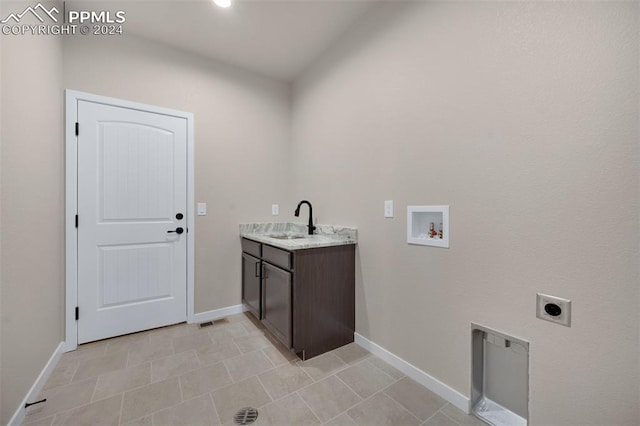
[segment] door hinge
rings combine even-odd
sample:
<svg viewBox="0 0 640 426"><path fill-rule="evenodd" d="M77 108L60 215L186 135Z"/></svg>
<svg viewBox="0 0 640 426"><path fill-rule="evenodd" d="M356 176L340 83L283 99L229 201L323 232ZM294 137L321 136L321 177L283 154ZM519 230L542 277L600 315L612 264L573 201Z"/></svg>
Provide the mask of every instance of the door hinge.
<svg viewBox="0 0 640 426"><path fill-rule="evenodd" d="M76 321L79 320L79 308L77 305L75 308L75 319Z"/></svg>
<svg viewBox="0 0 640 426"><path fill-rule="evenodd" d="M75 125L75 135L78 136L79 134L79 122L76 122Z"/></svg>
<svg viewBox="0 0 640 426"><path fill-rule="evenodd" d="M75 228L78 228L78 223L79 221L77 213L75 216Z"/></svg>

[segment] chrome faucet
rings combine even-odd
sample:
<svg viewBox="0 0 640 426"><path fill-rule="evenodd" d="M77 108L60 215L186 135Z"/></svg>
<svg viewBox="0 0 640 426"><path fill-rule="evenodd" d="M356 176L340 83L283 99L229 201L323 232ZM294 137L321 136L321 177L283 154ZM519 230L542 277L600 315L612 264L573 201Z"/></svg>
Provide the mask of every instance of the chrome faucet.
<svg viewBox="0 0 640 426"><path fill-rule="evenodd" d="M302 204L307 204L309 208L309 212L308 229L308 233L309 235L313 235L316 228L313 224L312 215L312 206L310 202L306 200L301 200L303 201L300 201L295 211L294 215L299 218L300 208Z"/></svg>

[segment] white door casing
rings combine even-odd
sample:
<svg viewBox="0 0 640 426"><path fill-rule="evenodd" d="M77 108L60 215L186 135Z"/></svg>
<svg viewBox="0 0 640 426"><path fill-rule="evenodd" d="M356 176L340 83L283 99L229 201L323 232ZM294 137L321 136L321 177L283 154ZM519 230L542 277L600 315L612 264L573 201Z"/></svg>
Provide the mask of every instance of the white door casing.
<svg viewBox="0 0 640 426"><path fill-rule="evenodd" d="M193 122L190 114L67 90L67 233L67 265L66 350L73 350L77 344L193 319L193 134ZM75 320L75 306L79 307L80 321ZM76 211L79 217L77 230L74 225ZM76 121L79 125L80 136L75 135ZM185 231L181 234L171 232L179 227ZM177 212L185 216L177 220Z"/></svg>

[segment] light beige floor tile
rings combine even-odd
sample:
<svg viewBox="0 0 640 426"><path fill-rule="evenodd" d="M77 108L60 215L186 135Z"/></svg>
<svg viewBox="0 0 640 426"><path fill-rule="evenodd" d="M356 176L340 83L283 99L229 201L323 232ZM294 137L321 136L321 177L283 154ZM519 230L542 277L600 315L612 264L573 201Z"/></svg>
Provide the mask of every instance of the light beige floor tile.
<svg viewBox="0 0 640 426"><path fill-rule="evenodd" d="M305 361L301 361L299 364L305 371L310 376L317 381L322 379L347 367L348 365L333 353L329 352Z"/></svg>
<svg viewBox="0 0 640 426"><path fill-rule="evenodd" d="M200 347L196 349L196 353L201 364L204 365L209 365L240 355L241 352L232 340L227 340L218 342L205 346Z"/></svg>
<svg viewBox="0 0 640 426"><path fill-rule="evenodd" d="M246 314L246 320L242 322L246 329L250 332L257 330L262 330L262 331L266 330L266 327L251 314L249 312L247 316Z"/></svg>
<svg viewBox="0 0 640 426"><path fill-rule="evenodd" d="M159 340L154 342L149 341L149 343L129 351L128 366L130 367L135 366L140 364L169 356L175 353L170 339L163 341Z"/></svg>
<svg viewBox="0 0 640 426"><path fill-rule="evenodd" d="M230 323L221 325L219 326L215 326L208 331L209 335L214 342L220 342L226 340L244 336L248 334L247 330L242 322L230 322Z"/></svg>
<svg viewBox="0 0 640 426"><path fill-rule="evenodd" d="M347 413L344 413L330 421L326 423L324 423L324 426L357 426L357 424L354 420L349 417Z"/></svg>
<svg viewBox="0 0 640 426"><path fill-rule="evenodd" d="M300 397L294 393L278 401L268 404L260 409L257 421L254 424L258 426L282 426L286 425L295 426L318 425L321 423Z"/></svg>
<svg viewBox="0 0 640 426"><path fill-rule="evenodd" d="M218 414L222 423L226 423L232 420L235 413L240 409L244 407L251 407L258 408L270 402L270 398L256 377L252 377L245 380L228 386L212 392L211 394Z"/></svg>
<svg viewBox="0 0 640 426"><path fill-rule="evenodd" d="M191 399L172 407L165 409L153 414L153 426L211 426L219 424L218 416L215 409L209 394L208 393L192 399Z"/></svg>
<svg viewBox="0 0 640 426"><path fill-rule="evenodd" d="M421 422L407 410L395 401L384 394L380 393L375 395L358 405L348 411L348 415L358 424L372 426L377 425L400 426L417 426Z"/></svg>
<svg viewBox="0 0 640 426"><path fill-rule="evenodd" d="M45 390L60 386L66 385L70 383L75 373L80 361L76 359L68 359L63 356L58 363L43 388Z"/></svg>
<svg viewBox="0 0 640 426"><path fill-rule="evenodd" d="M152 414L126 423L120 423L124 426L153 426Z"/></svg>
<svg viewBox="0 0 640 426"><path fill-rule="evenodd" d="M222 325L227 324L231 321L228 319L231 317L222 317L224 318L220 318L213 320L209 321L213 324L210 326L209 326L207 330L209 330L213 327L219 326Z"/></svg>
<svg viewBox="0 0 640 426"><path fill-rule="evenodd" d="M298 393L310 407L314 413L322 422L326 422L361 401L359 397L335 376L331 376L321 381L302 389Z"/></svg>
<svg viewBox="0 0 640 426"><path fill-rule="evenodd" d="M447 416L441 413L442 412L438 412L422 424L425 426L460 426L459 424Z"/></svg>
<svg viewBox="0 0 640 426"><path fill-rule="evenodd" d="M343 381L363 399L368 397L390 385L395 382L395 380L369 362L365 361L348 368L336 374Z"/></svg>
<svg viewBox="0 0 640 426"><path fill-rule="evenodd" d="M190 324L186 324L182 325L186 328L189 333L189 334L193 334L203 332L208 332L209 329L210 331L210 327L201 327L201 323L192 323Z"/></svg>
<svg viewBox="0 0 640 426"><path fill-rule="evenodd" d="M269 394L274 400L278 399L314 382L300 367L295 364L285 364L277 368L264 372L258 376L261 382Z"/></svg>
<svg viewBox="0 0 640 426"><path fill-rule="evenodd" d="M183 398L187 400L197 396L231 384L232 380L224 364L221 362L216 364L195 370L180 376L180 382Z"/></svg>
<svg viewBox="0 0 640 426"><path fill-rule="evenodd" d="M104 355L107 345L107 341L102 340L104 341L100 341L83 344L78 346L76 350L69 352L65 353L61 358L69 361L74 360L83 360L91 358L98 356Z"/></svg>
<svg viewBox="0 0 640 426"><path fill-rule="evenodd" d="M200 364L194 351L190 349L190 351L178 353L178 354L152 361L151 364L151 381L156 382L173 376L177 376L199 368Z"/></svg>
<svg viewBox="0 0 640 426"><path fill-rule="evenodd" d="M406 376L400 371L393 367L389 364L379 358L373 356L367 360L378 368L380 369L391 377L397 380Z"/></svg>
<svg viewBox="0 0 640 426"><path fill-rule="evenodd" d="M124 423L146 416L161 409L175 405L182 402L181 394L177 377L176 377L125 392L123 402L121 422Z"/></svg>
<svg viewBox="0 0 640 426"><path fill-rule="evenodd" d="M258 330L250 333L245 336L234 338L233 340L242 353L245 353L273 346L271 342L266 338L262 332Z"/></svg>
<svg viewBox="0 0 640 426"><path fill-rule="evenodd" d="M176 325L170 326L155 329L148 332L149 338L149 343L154 344L171 344L171 340L176 337L184 336L192 333L193 330L186 325L188 324L180 324Z"/></svg>
<svg viewBox="0 0 640 426"><path fill-rule="evenodd" d="M141 332L118 337L113 339L109 339L107 342L106 354L110 354L123 351L128 351L133 350L140 347L145 346L149 343L149 334L145 332Z"/></svg>
<svg viewBox="0 0 640 426"><path fill-rule="evenodd" d="M119 370L103 374L99 376L92 400L97 401L122 392L139 387L147 385L151 382L151 363L146 363L140 365Z"/></svg>
<svg viewBox="0 0 640 426"><path fill-rule="evenodd" d="M79 364L71 382L80 381L89 378L98 376L104 373L120 369L125 368L127 364L127 352L119 352L113 354L105 355L83 360Z"/></svg>
<svg viewBox="0 0 640 426"><path fill-rule="evenodd" d="M370 352L369 352L360 346L354 343L351 343L331 351L345 362L349 364L353 364L369 358L371 356Z"/></svg>
<svg viewBox="0 0 640 426"><path fill-rule="evenodd" d="M279 344L274 346L268 347L263 349L263 351L269 360L276 366L277 366L299 360L296 354L288 350L283 346L283 345Z"/></svg>
<svg viewBox="0 0 640 426"><path fill-rule="evenodd" d="M177 353L187 351L201 347L209 345L213 342L212 341L208 333L202 330L201 332L190 334L183 336L172 338L172 343L176 354Z"/></svg>
<svg viewBox="0 0 640 426"><path fill-rule="evenodd" d="M52 423L55 417L55 415L46 418L33 420L28 422L25 418L25 422L21 423L25 426L50 426Z"/></svg>
<svg viewBox="0 0 640 426"><path fill-rule="evenodd" d="M249 353L225 360L224 362L233 380L237 382L251 376L256 375L273 368L274 367L262 351L249 352Z"/></svg>
<svg viewBox="0 0 640 426"><path fill-rule="evenodd" d="M410 411L411 413L422 421L426 420L446 404L445 400L409 378L405 377L388 388L383 392L385 393Z"/></svg>
<svg viewBox="0 0 640 426"><path fill-rule="evenodd" d="M117 426L119 423L122 400L122 394L109 398L105 399L56 415L53 425L58 426L75 426L110 425Z"/></svg>
<svg viewBox="0 0 640 426"><path fill-rule="evenodd" d="M439 411L449 417L455 421L459 424L463 426L485 426L485 423L481 421L481 420L470 414L465 413L454 406L448 403Z"/></svg>
<svg viewBox="0 0 640 426"><path fill-rule="evenodd" d="M42 419L67 410L81 406L89 403L96 384L97 378L94 377L86 380L54 388L41 392L38 399L47 398L46 402L27 408L27 412L25 422L30 422L38 419Z"/></svg>

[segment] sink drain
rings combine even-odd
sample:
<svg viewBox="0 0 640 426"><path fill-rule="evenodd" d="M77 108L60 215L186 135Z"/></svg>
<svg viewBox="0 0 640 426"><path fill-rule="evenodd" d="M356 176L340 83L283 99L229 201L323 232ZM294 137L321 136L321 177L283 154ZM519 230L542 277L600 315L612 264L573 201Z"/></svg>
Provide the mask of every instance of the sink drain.
<svg viewBox="0 0 640 426"><path fill-rule="evenodd" d="M239 410L234 416L234 420L235 424L240 425L247 425L251 424L255 422L258 416L258 411L255 409L250 407L246 407Z"/></svg>

